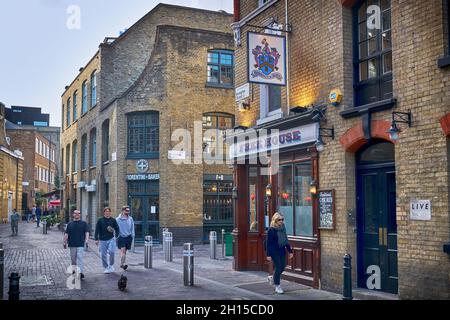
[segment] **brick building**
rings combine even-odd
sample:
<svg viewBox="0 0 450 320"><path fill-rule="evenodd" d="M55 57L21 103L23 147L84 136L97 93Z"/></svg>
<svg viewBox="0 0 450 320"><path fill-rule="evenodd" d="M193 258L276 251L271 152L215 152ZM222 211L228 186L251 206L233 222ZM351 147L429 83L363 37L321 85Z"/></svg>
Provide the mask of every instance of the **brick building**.
<svg viewBox="0 0 450 320"><path fill-rule="evenodd" d="M11 147L15 150L20 150L24 156L23 169L23 186L22 205L23 209L30 208L36 203L36 199L42 195L51 192L55 190L55 179L58 175L57 162L58 145L54 143L46 138L42 133L35 128L28 126L26 128L7 122L6 127L7 136L11 138Z"/></svg>
<svg viewBox="0 0 450 320"><path fill-rule="evenodd" d="M24 159L20 151L12 151L10 138L7 138L5 134L5 108L4 104L0 103L0 222L6 221L4 219L9 219L9 215L15 207L20 212L22 209L22 187L23 165L23 161Z"/></svg>
<svg viewBox="0 0 450 320"><path fill-rule="evenodd" d="M232 170L226 165L207 165L202 162L191 164L176 164L168 156L193 162L193 154L173 151L179 143L170 139L177 129L186 129L191 137L192 146L207 154L217 141L214 137L194 142L194 134L210 128L220 132L234 126L233 41L231 32L232 14L160 4L117 38L106 38L97 52L62 95L63 123L61 142L61 164L64 174L64 207L77 206L92 227L106 205L110 206L116 215L124 204L130 205L137 227L136 241L143 241L143 236L150 234L158 241L163 226L172 231L175 242L191 241L199 242L210 229L225 227L231 231L233 225L231 204Z"/></svg>
<svg viewBox="0 0 450 320"><path fill-rule="evenodd" d="M294 249L294 259L289 262L285 276L308 285L342 293L344 253L353 256L353 287L363 293L367 288L397 295L400 299L423 298L449 299L450 295L450 260L442 246L450 241L450 170L450 155L449 34L449 18L448 1L349 0L297 1L273 0L235 1L235 30L236 88L244 85L251 77L247 75L247 55L253 60L252 53L247 52L247 32L284 35L287 45L287 85L279 87L251 83L249 96L238 106L236 138L246 134L241 129L280 129L279 170L274 174L274 153L270 155L272 175L261 175L262 165L249 165L252 144L239 155L248 162L235 163L236 203L236 228L234 232L235 268L241 270L267 270L262 243L267 227L265 216L280 210L285 216L290 241ZM282 131L284 137L297 131L303 134L298 143L281 143ZM256 230L251 230L248 220L260 222ZM322 202L328 200L335 206L326 208ZM344 99L338 104L341 93Z"/></svg>

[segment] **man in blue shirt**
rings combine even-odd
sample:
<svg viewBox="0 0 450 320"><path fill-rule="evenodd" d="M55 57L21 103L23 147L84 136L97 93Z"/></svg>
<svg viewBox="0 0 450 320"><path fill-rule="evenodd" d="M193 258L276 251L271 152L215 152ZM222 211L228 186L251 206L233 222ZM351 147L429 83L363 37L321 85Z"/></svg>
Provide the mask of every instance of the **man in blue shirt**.
<svg viewBox="0 0 450 320"><path fill-rule="evenodd" d="M133 218L129 215L130 213L130 206L123 206L121 215L116 218L120 231L119 236L117 240L118 247L120 251L121 257L121 267L125 270L129 267L126 264L126 252L131 249L132 242L135 236L135 227Z"/></svg>

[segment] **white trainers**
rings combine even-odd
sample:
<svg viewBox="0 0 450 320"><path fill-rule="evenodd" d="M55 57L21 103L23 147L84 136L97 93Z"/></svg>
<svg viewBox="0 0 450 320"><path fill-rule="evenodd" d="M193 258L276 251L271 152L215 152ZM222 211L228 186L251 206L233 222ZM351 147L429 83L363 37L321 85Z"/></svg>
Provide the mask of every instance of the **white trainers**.
<svg viewBox="0 0 450 320"><path fill-rule="evenodd" d="M273 276L271 275L268 276L268 281L270 285L274 285Z"/></svg>
<svg viewBox="0 0 450 320"><path fill-rule="evenodd" d="M111 272L109 267L108 267L104 270L104 274L110 274Z"/></svg>
<svg viewBox="0 0 450 320"><path fill-rule="evenodd" d="M116 271L115 270L114 265L113 267L112 265L108 267L110 272L112 273Z"/></svg>
<svg viewBox="0 0 450 320"><path fill-rule="evenodd" d="M284 292L281 287L280 285L279 285L275 287L275 292L279 294L283 294Z"/></svg>

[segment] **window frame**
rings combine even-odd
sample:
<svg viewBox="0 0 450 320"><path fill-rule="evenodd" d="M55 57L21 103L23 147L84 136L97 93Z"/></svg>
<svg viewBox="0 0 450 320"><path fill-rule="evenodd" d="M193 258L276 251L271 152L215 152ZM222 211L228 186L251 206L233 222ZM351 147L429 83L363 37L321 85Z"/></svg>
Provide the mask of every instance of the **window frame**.
<svg viewBox="0 0 450 320"><path fill-rule="evenodd" d="M82 84L82 105L81 116L82 116L88 112L88 89L87 80L84 80Z"/></svg>
<svg viewBox="0 0 450 320"><path fill-rule="evenodd" d="M449 66L450 66L450 0L443 0L442 2L443 18L443 31L444 51L443 56L438 59L438 67L441 68L445 68Z"/></svg>
<svg viewBox="0 0 450 320"><path fill-rule="evenodd" d="M90 79L90 91L91 95L90 99L91 103L91 109L95 107L96 106L98 102L97 95L97 71L95 70L96 71L92 72Z"/></svg>
<svg viewBox="0 0 450 320"><path fill-rule="evenodd" d="M73 108L73 117L72 122L76 122L78 118L77 109L77 102L78 90L75 90L73 94L72 100Z"/></svg>
<svg viewBox="0 0 450 320"><path fill-rule="evenodd" d="M394 94L393 89L392 44L392 0L388 9L383 10L380 5L381 15L381 29L375 29L376 35L372 38L376 38L376 50L372 55L369 51L369 42L371 38L366 37L363 41L360 41L359 25L363 23L367 24L367 14L365 20L359 22L359 11L362 5L366 6L368 0L359 0L352 9L353 63L353 77L354 99L354 107L359 107L382 102L391 103ZM371 85L375 86L377 100L373 101L363 101L362 93ZM383 35L386 31L391 34L391 44L389 49L382 49ZM377 74L375 77L369 78L369 69L368 62L374 59L376 60ZM391 55L391 70L385 73L384 70L383 57L390 53ZM367 62L367 74L368 78L364 80L360 81L360 63ZM389 19L390 28L383 31L383 13L390 10L390 21ZM362 42L367 42L367 56L361 59L359 49ZM384 84L391 82L390 89L390 93L385 93L389 97L383 97L382 89Z"/></svg>
<svg viewBox="0 0 450 320"><path fill-rule="evenodd" d="M234 128L236 122L235 116L232 114L221 112L208 112L203 114L202 119L202 131L203 133L207 130L216 130L215 143L215 151L219 149L219 137L223 136L222 132L226 133L227 130ZM231 119L231 128L224 127L219 126L219 118L224 118ZM206 117L211 117L215 119L216 126L205 126L204 119ZM203 154L210 159L215 159L217 155L216 153L214 156L210 152L206 152L204 147L203 150ZM224 149L222 152L223 155L227 156L227 150L225 141L222 145ZM203 138L202 143L206 143L205 140L205 135L203 134ZM211 119L213 123L215 122Z"/></svg>
<svg viewBox="0 0 450 320"><path fill-rule="evenodd" d="M235 60L234 51L225 49L212 49L207 51L207 76L206 85L208 86L226 88L234 88L234 80ZM231 67L231 84L226 84L222 83L222 66ZM218 67L218 82L212 82L208 80L209 74L209 66L213 66ZM231 65L226 65L221 63L221 54L226 55L231 55L232 59ZM218 53L218 63L208 62L209 56L210 53L215 54L213 53Z"/></svg>
<svg viewBox="0 0 450 320"><path fill-rule="evenodd" d="M77 173L78 171L78 144L76 139L72 144L72 173Z"/></svg>
<svg viewBox="0 0 450 320"><path fill-rule="evenodd" d="M159 159L160 155L160 116L158 111L142 111L138 112L133 112L126 114L127 134L127 159L139 159L143 158L152 159ZM145 152L145 150L142 152L130 152L130 144L132 137L130 131L133 129L137 129L139 128L144 129L144 142L141 144L145 147L145 146L150 144L147 140L145 132L147 128L157 130L157 147L158 151ZM140 116L144 118L148 116L153 117L157 117L158 123L157 125L147 125L146 122L143 126L141 125L136 125L130 126L130 122L133 116ZM153 122L151 119L149 123Z"/></svg>
<svg viewBox="0 0 450 320"><path fill-rule="evenodd" d="M89 153L88 146L88 139L87 134L83 134L81 140L81 169L82 171L87 169L89 161L88 158L88 151Z"/></svg>
<svg viewBox="0 0 450 320"><path fill-rule="evenodd" d="M109 150L110 136L109 132L110 128L110 121L111 120L107 119L102 123L102 134L101 132L102 138L102 153L101 158L102 164L109 162L110 158Z"/></svg>
<svg viewBox="0 0 450 320"><path fill-rule="evenodd" d="M97 165L97 132L96 128L92 128L89 135L89 162L88 160L89 166L90 168L98 166Z"/></svg>
<svg viewBox="0 0 450 320"><path fill-rule="evenodd" d="M66 105L66 126L67 128L71 126L71 98L70 96L67 100Z"/></svg>

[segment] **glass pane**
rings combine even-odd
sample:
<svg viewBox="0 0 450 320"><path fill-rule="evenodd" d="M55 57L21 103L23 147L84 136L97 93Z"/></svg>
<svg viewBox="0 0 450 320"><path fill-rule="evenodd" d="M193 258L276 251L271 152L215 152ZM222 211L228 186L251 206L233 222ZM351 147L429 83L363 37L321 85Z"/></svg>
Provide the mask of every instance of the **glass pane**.
<svg viewBox="0 0 450 320"><path fill-rule="evenodd" d="M258 229L257 205L257 183L258 171L257 167L250 167L249 170L249 203L249 230L252 231L257 231Z"/></svg>
<svg viewBox="0 0 450 320"><path fill-rule="evenodd" d="M285 222L286 230L288 235L293 235L293 201L292 178L292 165L286 166L281 166L278 174L278 210L285 218Z"/></svg>
<svg viewBox="0 0 450 320"><path fill-rule="evenodd" d="M387 142L378 143L369 147L361 152L358 156L358 163L368 163L391 162L395 162L395 157L394 144Z"/></svg>
<svg viewBox="0 0 450 320"><path fill-rule="evenodd" d="M159 221L159 196L150 196L147 198L148 204L148 220L151 221Z"/></svg>
<svg viewBox="0 0 450 320"><path fill-rule="evenodd" d="M209 52L208 55L208 63L212 63L219 64L219 55L220 54L216 53Z"/></svg>
<svg viewBox="0 0 450 320"><path fill-rule="evenodd" d="M375 233L377 230L378 222L377 205L376 196L375 198L376 192L376 175L369 175L363 176L364 200L364 232Z"/></svg>
<svg viewBox="0 0 450 320"><path fill-rule="evenodd" d="M131 215L135 221L143 221L143 207L142 198L138 197L140 198L131 198Z"/></svg>
<svg viewBox="0 0 450 320"><path fill-rule="evenodd" d="M233 82L233 68L231 67L222 66L221 69L221 76L220 83L225 84L232 84Z"/></svg>
<svg viewBox="0 0 450 320"><path fill-rule="evenodd" d="M383 31L392 29L391 28L391 11L389 10L382 13L383 19L383 25L382 29Z"/></svg>
<svg viewBox="0 0 450 320"><path fill-rule="evenodd" d="M359 64L360 76L360 81L363 81L368 79L368 74L367 67L368 63L369 62L365 61Z"/></svg>
<svg viewBox="0 0 450 320"><path fill-rule="evenodd" d="M372 55L377 52L377 37L373 37L369 39L368 43L369 45L368 44L369 50L369 55Z"/></svg>
<svg viewBox="0 0 450 320"><path fill-rule="evenodd" d="M269 85L269 112L277 110L281 108L281 87L279 86Z"/></svg>
<svg viewBox="0 0 450 320"><path fill-rule="evenodd" d="M295 235L300 236L312 236L313 234L312 200L310 190L311 176L312 172L312 168L311 163L304 163L296 165L295 182L295 229Z"/></svg>
<svg viewBox="0 0 450 320"><path fill-rule="evenodd" d="M208 77L207 81L213 83L219 83L219 67L217 66L212 66L208 65Z"/></svg>
<svg viewBox="0 0 450 320"><path fill-rule="evenodd" d="M218 117L218 121L219 129L228 129L233 128L233 118L229 117Z"/></svg>
<svg viewBox="0 0 450 320"><path fill-rule="evenodd" d="M368 7L372 5L377 5L378 7L379 3L379 0L368 0L367 3L367 5Z"/></svg>
<svg viewBox="0 0 450 320"><path fill-rule="evenodd" d="M212 117L210 116L203 116L203 126L204 128L208 127L212 127Z"/></svg>
<svg viewBox="0 0 450 320"><path fill-rule="evenodd" d="M364 23L359 24L359 40L360 42L366 40L367 38L367 27L366 22L362 22Z"/></svg>
<svg viewBox="0 0 450 320"><path fill-rule="evenodd" d="M392 46L391 31L387 31L382 34L382 50L391 49Z"/></svg>
<svg viewBox="0 0 450 320"><path fill-rule="evenodd" d="M358 21L360 22L365 21L367 17L366 10L366 4L364 3L363 2L358 11Z"/></svg>
<svg viewBox="0 0 450 320"><path fill-rule="evenodd" d="M366 58L367 58L368 54L368 42L366 41L364 42L362 42L359 46L359 56L360 60Z"/></svg>
<svg viewBox="0 0 450 320"><path fill-rule="evenodd" d="M372 59L368 61L368 76L369 80L371 78L377 77L377 59Z"/></svg>
<svg viewBox="0 0 450 320"><path fill-rule="evenodd" d="M223 65L232 66L233 64L233 56L229 54L223 54L222 52L221 57L221 62L219 62Z"/></svg>
<svg viewBox="0 0 450 320"><path fill-rule="evenodd" d="M384 10L389 9L391 5L391 1L389 0L381 0L381 9Z"/></svg>
<svg viewBox="0 0 450 320"><path fill-rule="evenodd" d="M383 55L383 73L387 73L392 71L392 52L390 52L388 53Z"/></svg>

